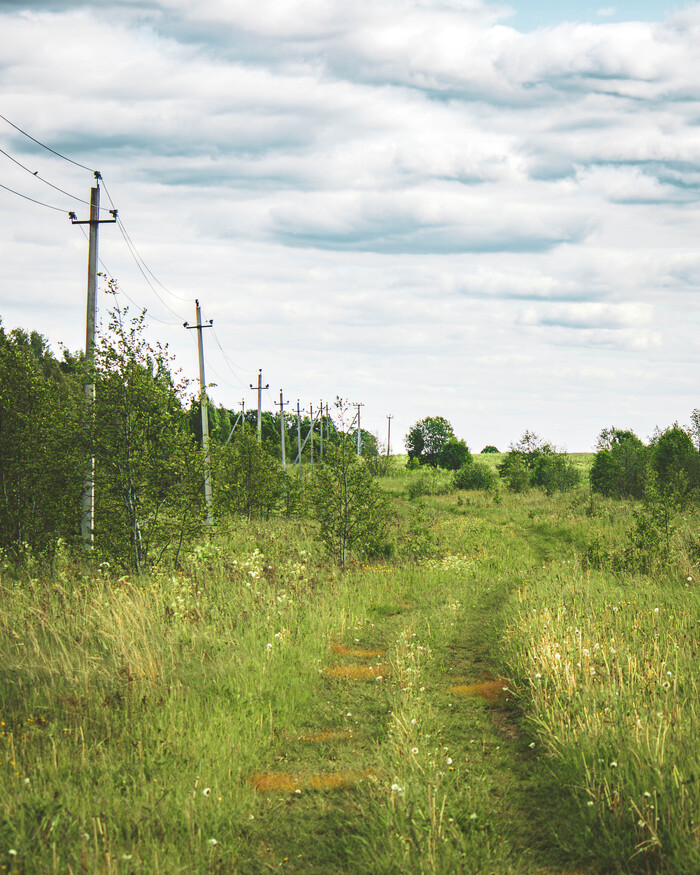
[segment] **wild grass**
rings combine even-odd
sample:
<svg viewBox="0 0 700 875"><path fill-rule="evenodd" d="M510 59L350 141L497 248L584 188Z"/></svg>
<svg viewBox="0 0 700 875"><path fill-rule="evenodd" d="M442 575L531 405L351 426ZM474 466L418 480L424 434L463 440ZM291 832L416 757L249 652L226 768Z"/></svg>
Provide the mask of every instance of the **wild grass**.
<svg viewBox="0 0 700 875"><path fill-rule="evenodd" d="M663 573L640 575L584 563L590 543L623 545L634 522L634 505L592 499L585 488L551 499L536 489L522 495L437 491L410 499L407 484L423 473L401 471L382 479L395 506L394 553L376 562L355 562L343 573L326 559L314 525L298 520L240 523L190 552L179 570L163 569L135 578L60 553L49 571L30 559L0 572L0 872L261 872L279 868L300 872L470 872L527 873L579 868L592 872L700 872L699 750L695 740L699 706L697 560L691 547L699 516L690 508L677 518L678 545Z"/></svg>

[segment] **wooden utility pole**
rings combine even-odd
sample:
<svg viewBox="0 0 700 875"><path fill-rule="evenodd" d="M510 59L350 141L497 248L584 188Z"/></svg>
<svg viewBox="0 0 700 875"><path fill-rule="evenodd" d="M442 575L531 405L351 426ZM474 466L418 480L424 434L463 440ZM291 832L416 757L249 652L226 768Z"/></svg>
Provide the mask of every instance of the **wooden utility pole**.
<svg viewBox="0 0 700 875"><path fill-rule="evenodd" d="M280 405L280 428L281 450L281 456L283 472L286 472L286 434L284 414L284 407L290 402L285 402L283 399L283 392L280 388L280 401L275 403Z"/></svg>
<svg viewBox="0 0 700 875"><path fill-rule="evenodd" d="M259 369L257 388L250 383L250 389L257 389L258 395L257 424L257 438L259 443L261 442L262 434L261 407L262 409L262 389L269 389L269 383L262 387L262 369Z"/></svg>
<svg viewBox="0 0 700 875"><path fill-rule="evenodd" d="M387 459L391 454L390 450L390 446L391 424L391 420L394 418L393 415L387 415L388 425L387 449Z"/></svg>
<svg viewBox="0 0 700 875"><path fill-rule="evenodd" d="M213 526L211 474L209 443L208 410L206 387L202 329L214 326L212 318L206 323L202 323L199 300L195 300L196 310L196 325L190 325L186 321L183 326L188 329L197 329L199 367L200 395L200 404L202 431L202 442L204 457L204 487L205 503L207 510L207 526Z"/></svg>
<svg viewBox="0 0 700 875"><path fill-rule="evenodd" d="M322 399L320 403L319 416L319 424L320 446L319 450L321 463L323 460L323 433L324 429L323 414L323 403Z"/></svg>
<svg viewBox="0 0 700 875"><path fill-rule="evenodd" d="M72 224L89 224L89 247L88 260L85 355L88 378L85 388L85 399L89 420L94 417L95 388L94 377L94 351L95 347L97 283L99 225L103 223L117 223L117 209L110 210L111 219L100 220L100 193L99 182L102 174L95 170L94 175L96 183L91 191L89 220L78 220L75 213L68 213ZM94 546L94 518L95 496L94 484L95 470L95 458L92 452L88 464L83 490L81 506L81 539L84 547L91 550Z"/></svg>
<svg viewBox="0 0 700 875"><path fill-rule="evenodd" d="M309 432L310 444L310 475L313 479L313 426L314 422L313 411L313 406L314 405L310 404L310 428Z"/></svg>

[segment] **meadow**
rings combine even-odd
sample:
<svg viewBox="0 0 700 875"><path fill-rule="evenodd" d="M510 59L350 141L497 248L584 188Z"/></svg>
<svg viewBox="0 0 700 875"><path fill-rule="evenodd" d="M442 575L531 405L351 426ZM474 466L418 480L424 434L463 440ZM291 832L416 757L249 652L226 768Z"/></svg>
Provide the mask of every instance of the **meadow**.
<svg viewBox="0 0 700 875"><path fill-rule="evenodd" d="M392 501L391 548L383 558L338 567L324 553L316 524L299 517L235 522L187 553L178 568L158 568L138 576L60 550L49 565L31 556L0 563L0 869L16 873L298 872L302 873L692 873L700 871L700 750L698 746L700 603L695 535L700 515L687 507L677 518L669 561L645 575L616 562L634 524L634 503L594 498L585 484L565 494L454 491L447 473L407 469L399 460L379 482ZM498 456L476 458L496 465Z"/></svg>

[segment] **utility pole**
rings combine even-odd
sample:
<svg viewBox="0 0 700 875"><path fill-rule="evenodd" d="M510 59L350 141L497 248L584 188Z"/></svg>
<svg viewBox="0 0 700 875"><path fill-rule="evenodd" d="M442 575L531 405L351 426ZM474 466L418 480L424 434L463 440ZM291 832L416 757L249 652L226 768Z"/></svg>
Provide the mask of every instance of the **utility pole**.
<svg viewBox="0 0 700 875"><path fill-rule="evenodd" d="M326 406L326 433L327 443L330 443L330 426L329 405L327 401Z"/></svg>
<svg viewBox="0 0 700 875"><path fill-rule="evenodd" d="M310 439L310 475L313 479L313 426L314 422L313 411L313 406L314 405L310 404L310 429L309 433Z"/></svg>
<svg viewBox="0 0 700 875"><path fill-rule="evenodd" d="M360 457L361 453L361 439L360 416L360 408L365 405L362 403L354 403L354 405L357 409L357 456Z"/></svg>
<svg viewBox="0 0 700 875"><path fill-rule="evenodd" d="M387 415L388 425L387 449L387 459L390 455L390 446L391 424L391 420L395 417L392 415Z"/></svg>
<svg viewBox="0 0 700 875"><path fill-rule="evenodd" d="M299 475L300 483L302 480L302 467L301 446L302 448L301 439L301 417L300 402L298 398L297 405L297 425L298 447L298 453L297 458L299 466Z"/></svg>
<svg viewBox="0 0 700 875"><path fill-rule="evenodd" d="M199 300L195 300L196 310L196 324L192 326L187 322L183 323L185 329L197 329L199 367L200 395L200 404L202 431L202 442L204 457L204 487L205 503L207 510L207 525L211 527L213 523L209 443L208 416L202 328L213 327L213 318L206 323L202 323Z"/></svg>
<svg viewBox="0 0 700 875"><path fill-rule="evenodd" d="M89 382L85 385L85 401L90 420L94 416L95 387L93 371L94 365L95 331L96 320L97 278L99 225L103 223L117 223L117 209L110 210L111 219L100 220L100 192L99 183L102 175L96 170L94 176L96 184L91 189L89 220L78 220L75 213L70 212L69 217L72 224L89 224L89 248L88 259L85 355ZM90 549L94 548L94 517L95 495L94 485L95 469L95 457L91 452L83 488L81 508L81 538L84 548Z"/></svg>
<svg viewBox="0 0 700 875"><path fill-rule="evenodd" d="M321 463L323 460L323 432L324 428L323 415L323 403L321 399L320 405L319 418L320 450L320 457Z"/></svg>
<svg viewBox="0 0 700 875"><path fill-rule="evenodd" d="M283 392L280 388L280 400L278 403L280 407L280 428L281 450L281 456L283 472L286 473L286 433L284 415L284 408L289 402L283 401Z"/></svg>
<svg viewBox="0 0 700 875"><path fill-rule="evenodd" d="M258 395L257 424L257 438L259 443L261 442L262 434L261 408L262 406L262 389L269 389L269 383L262 387L262 369L259 369L257 388L250 383L250 389L257 389Z"/></svg>

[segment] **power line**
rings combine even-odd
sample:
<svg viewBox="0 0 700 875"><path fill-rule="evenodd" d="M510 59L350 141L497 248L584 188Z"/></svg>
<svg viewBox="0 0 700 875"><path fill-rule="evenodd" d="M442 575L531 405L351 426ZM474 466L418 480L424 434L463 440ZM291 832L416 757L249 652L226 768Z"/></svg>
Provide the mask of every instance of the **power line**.
<svg viewBox="0 0 700 875"><path fill-rule="evenodd" d="M39 174L38 171L33 171L5 150L0 149L0 153L4 155L14 163L29 174L55 190L81 203L90 205L90 202L69 192L66 191L50 182ZM100 208L105 211L106 211L106 208Z"/></svg>
<svg viewBox="0 0 700 875"><path fill-rule="evenodd" d="M0 113L0 118L30 140L51 153L79 167L94 174L94 170L58 152L35 138L19 127L3 115Z"/></svg>
<svg viewBox="0 0 700 875"><path fill-rule="evenodd" d="M233 362L229 358L223 348L214 329L212 327L212 333L219 348L231 372L238 382L240 387L245 388L245 385L241 382Z"/></svg>
<svg viewBox="0 0 700 875"><path fill-rule="evenodd" d="M63 213L69 213L69 211L43 202L20 193L12 189L5 185L0 183L0 188L1 188L19 197L36 204L49 209Z"/></svg>
<svg viewBox="0 0 700 875"><path fill-rule="evenodd" d="M190 299L181 296L174 293L160 281L148 266L142 256L141 256L121 220L122 232L128 239L129 243L133 249L145 269L160 287L174 298L183 301L190 303ZM115 207L106 185L103 178L103 186L112 207Z"/></svg>

